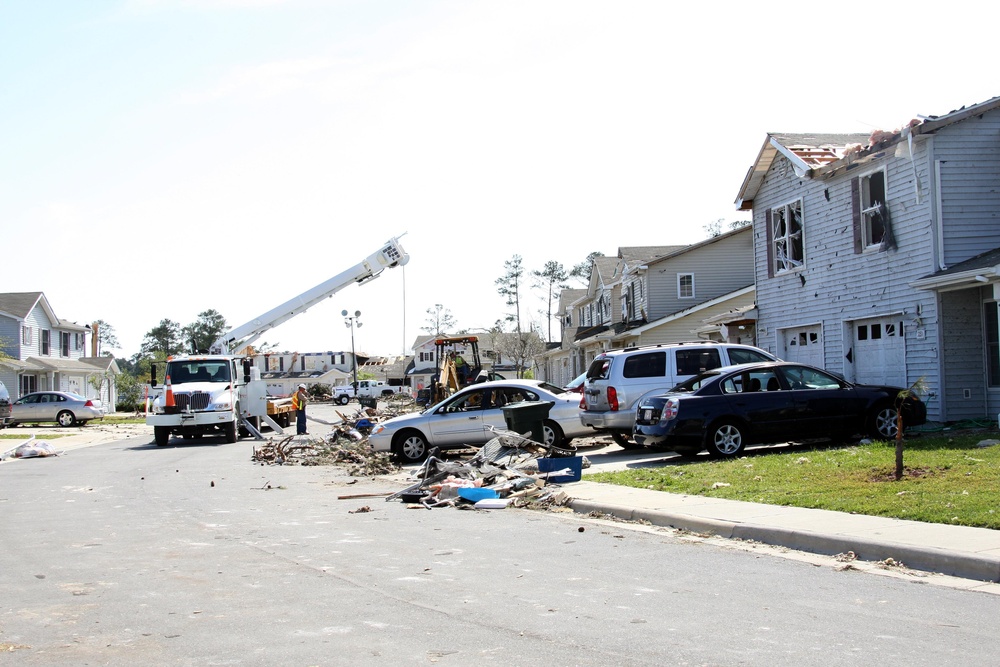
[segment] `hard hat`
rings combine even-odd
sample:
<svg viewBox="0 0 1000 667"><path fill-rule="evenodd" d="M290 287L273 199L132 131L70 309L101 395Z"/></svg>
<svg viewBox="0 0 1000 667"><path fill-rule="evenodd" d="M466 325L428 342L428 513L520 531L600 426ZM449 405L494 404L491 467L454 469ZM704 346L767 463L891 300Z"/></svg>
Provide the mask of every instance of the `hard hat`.
<svg viewBox="0 0 1000 667"><path fill-rule="evenodd" d="M303 383L302 383L298 385L298 388L305 389L306 387L307 386Z"/></svg>

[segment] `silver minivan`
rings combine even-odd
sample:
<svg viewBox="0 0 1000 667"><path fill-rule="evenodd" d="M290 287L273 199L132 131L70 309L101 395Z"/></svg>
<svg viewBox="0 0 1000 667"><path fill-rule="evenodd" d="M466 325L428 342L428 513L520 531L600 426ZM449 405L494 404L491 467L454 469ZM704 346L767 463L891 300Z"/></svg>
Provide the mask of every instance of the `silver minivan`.
<svg viewBox="0 0 1000 667"><path fill-rule="evenodd" d="M642 398L664 392L679 383L704 371L723 366L776 360L775 356L753 346L707 341L688 342L634 347L612 350L599 354L588 367L581 404L580 420L583 424L611 435L615 442L624 448L635 448L639 446L630 440L635 419L636 406Z"/></svg>

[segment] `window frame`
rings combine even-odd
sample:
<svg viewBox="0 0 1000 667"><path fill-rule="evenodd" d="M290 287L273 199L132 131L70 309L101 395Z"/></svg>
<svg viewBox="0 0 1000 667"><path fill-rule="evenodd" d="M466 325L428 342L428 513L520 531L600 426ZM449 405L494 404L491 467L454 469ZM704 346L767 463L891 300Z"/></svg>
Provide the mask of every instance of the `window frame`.
<svg viewBox="0 0 1000 667"><path fill-rule="evenodd" d="M888 186L886 168L882 167L867 174L859 176L859 197L858 202L861 225L861 244L863 250L881 249L887 230L885 215ZM881 191L882 201L872 201L872 193L871 180L873 176L881 176ZM876 241L873 237L873 229L876 220L881 229L881 233Z"/></svg>
<svg viewBox="0 0 1000 667"><path fill-rule="evenodd" d="M693 272L688 272L684 273L677 273L677 298L682 300L687 299L692 299L696 298L695 287L695 276ZM684 286L685 279L690 279L689 293L684 293Z"/></svg>
<svg viewBox="0 0 1000 667"><path fill-rule="evenodd" d="M772 264L771 269L774 275L778 275L796 272L804 269L806 265L804 253L805 243L804 201L801 197L769 209L769 249ZM798 213L797 231L791 231L787 220L794 220L794 213L796 209ZM791 245L797 252L797 257L790 255L786 252L778 252L783 247ZM784 231L779 237L778 228L784 222Z"/></svg>

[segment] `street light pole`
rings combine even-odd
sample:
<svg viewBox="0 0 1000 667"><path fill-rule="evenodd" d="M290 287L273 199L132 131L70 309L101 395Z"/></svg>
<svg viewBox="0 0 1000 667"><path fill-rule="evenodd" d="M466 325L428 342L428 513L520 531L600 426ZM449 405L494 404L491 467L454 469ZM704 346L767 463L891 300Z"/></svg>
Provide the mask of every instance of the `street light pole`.
<svg viewBox="0 0 1000 667"><path fill-rule="evenodd" d="M359 319L362 313L357 309L351 317L347 310L343 310L342 315L345 319L345 326L351 329L351 346L352 356L353 378L353 385L356 393L358 388L357 360L355 351L354 328L363 326Z"/></svg>

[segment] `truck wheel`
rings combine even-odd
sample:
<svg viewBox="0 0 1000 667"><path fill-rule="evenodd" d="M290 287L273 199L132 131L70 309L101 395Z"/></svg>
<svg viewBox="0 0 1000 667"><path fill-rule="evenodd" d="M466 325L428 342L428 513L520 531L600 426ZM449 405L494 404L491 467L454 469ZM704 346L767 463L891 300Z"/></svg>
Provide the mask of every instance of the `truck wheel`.
<svg viewBox="0 0 1000 667"><path fill-rule="evenodd" d="M346 394L339 397L338 396L338 401L340 405L347 405L349 402L350 398Z"/></svg>
<svg viewBox="0 0 1000 667"><path fill-rule="evenodd" d="M154 426L154 435L156 446L164 446L168 445L170 432L169 427L159 426Z"/></svg>
<svg viewBox="0 0 1000 667"><path fill-rule="evenodd" d="M238 442L237 424L235 420L225 423L224 431L226 442L231 444Z"/></svg>

